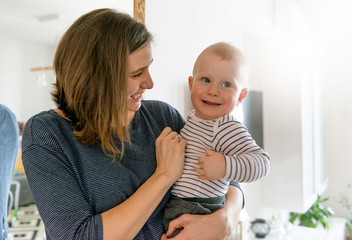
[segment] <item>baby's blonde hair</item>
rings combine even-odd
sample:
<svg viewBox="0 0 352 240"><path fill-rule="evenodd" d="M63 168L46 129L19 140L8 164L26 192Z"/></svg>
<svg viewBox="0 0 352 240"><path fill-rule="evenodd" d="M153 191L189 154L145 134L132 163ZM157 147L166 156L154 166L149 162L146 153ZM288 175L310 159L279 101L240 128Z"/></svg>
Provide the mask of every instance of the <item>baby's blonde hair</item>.
<svg viewBox="0 0 352 240"><path fill-rule="evenodd" d="M237 66L237 79L246 85L248 84L248 77L249 71L246 59L245 57L240 50L229 43L223 42L218 42L209 46L204 50L202 52L198 57L194 65L193 71L194 73L194 71L199 59L206 53L212 53L221 58L221 60L234 61L236 66Z"/></svg>

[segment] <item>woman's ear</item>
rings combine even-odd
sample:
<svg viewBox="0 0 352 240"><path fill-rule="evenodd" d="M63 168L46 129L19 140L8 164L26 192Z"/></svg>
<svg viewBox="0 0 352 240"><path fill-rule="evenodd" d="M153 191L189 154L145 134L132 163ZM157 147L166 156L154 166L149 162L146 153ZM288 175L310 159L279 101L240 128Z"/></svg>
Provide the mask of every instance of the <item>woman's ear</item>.
<svg viewBox="0 0 352 240"><path fill-rule="evenodd" d="M193 84L193 77L191 76L189 76L188 81L189 86L189 90L191 91Z"/></svg>
<svg viewBox="0 0 352 240"><path fill-rule="evenodd" d="M242 104L242 101L246 98L248 94L248 90L247 88L243 88L239 96L236 106L238 106L241 102Z"/></svg>

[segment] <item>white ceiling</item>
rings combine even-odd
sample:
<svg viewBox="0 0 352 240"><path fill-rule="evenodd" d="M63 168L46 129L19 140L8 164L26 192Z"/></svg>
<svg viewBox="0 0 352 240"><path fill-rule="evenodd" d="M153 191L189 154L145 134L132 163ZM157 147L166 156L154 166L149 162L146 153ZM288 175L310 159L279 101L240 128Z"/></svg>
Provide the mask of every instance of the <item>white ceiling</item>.
<svg viewBox="0 0 352 240"><path fill-rule="evenodd" d="M68 27L81 15L93 9L105 7L114 8L128 13L132 16L133 12L133 4L134 0L0 0L0 35L14 37L31 41L55 45ZM292 0L308 15L314 15L319 8L331 0ZM273 2L278 1L292 1L290 0L273 0Z"/></svg>
<svg viewBox="0 0 352 240"><path fill-rule="evenodd" d="M117 9L133 15L133 0L0 0L0 35L14 37L31 41L49 44L56 44L63 32L81 15L91 10L98 8L107 7Z"/></svg>

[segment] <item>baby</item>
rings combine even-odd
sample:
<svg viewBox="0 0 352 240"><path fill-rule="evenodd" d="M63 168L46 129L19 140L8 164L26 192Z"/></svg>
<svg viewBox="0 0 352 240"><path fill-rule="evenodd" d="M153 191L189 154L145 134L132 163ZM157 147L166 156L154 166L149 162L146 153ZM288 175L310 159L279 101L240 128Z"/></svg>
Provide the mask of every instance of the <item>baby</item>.
<svg viewBox="0 0 352 240"><path fill-rule="evenodd" d="M186 148L184 168L182 176L174 185L172 189L172 195L165 210L164 225L167 230L170 221L185 213L192 214L209 214L224 206L226 192L231 181L240 182L252 182L262 178L268 174L270 167L270 159L267 153L255 143L245 126L234 118L231 113L246 97L248 93L247 84L248 70L245 58L238 49L227 43L220 42L207 47L199 56L194 64L193 75L189 77L189 87L191 94L191 99L194 109L187 118L187 122L181 131L181 135L188 143ZM173 237L183 229L178 229L169 237Z"/></svg>

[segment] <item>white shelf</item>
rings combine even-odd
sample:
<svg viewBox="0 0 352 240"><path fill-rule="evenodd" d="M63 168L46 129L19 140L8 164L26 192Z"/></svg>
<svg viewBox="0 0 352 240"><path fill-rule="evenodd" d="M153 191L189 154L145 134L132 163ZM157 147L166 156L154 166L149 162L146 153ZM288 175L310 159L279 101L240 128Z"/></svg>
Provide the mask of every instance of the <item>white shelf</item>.
<svg viewBox="0 0 352 240"><path fill-rule="evenodd" d="M346 229L345 228L346 220L342 218L330 218L330 229L326 230L322 228L314 228L302 227L294 225L287 231L287 233L280 236L273 236L271 233L262 240L345 240L345 233ZM254 234L251 231L249 234L249 240L259 240L259 238L255 238Z"/></svg>

